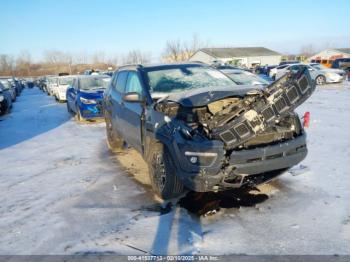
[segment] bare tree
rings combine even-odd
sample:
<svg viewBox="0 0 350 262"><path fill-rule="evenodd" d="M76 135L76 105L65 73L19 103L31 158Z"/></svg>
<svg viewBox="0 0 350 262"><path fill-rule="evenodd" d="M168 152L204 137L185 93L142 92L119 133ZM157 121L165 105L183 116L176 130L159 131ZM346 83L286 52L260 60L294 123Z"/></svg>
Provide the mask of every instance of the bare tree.
<svg viewBox="0 0 350 262"><path fill-rule="evenodd" d="M78 64L87 64L88 62L88 54L84 51L82 51L78 53L75 56L75 62Z"/></svg>
<svg viewBox="0 0 350 262"><path fill-rule="evenodd" d="M100 64L105 63L105 53L102 51L99 51L95 52L92 56L92 63L95 64Z"/></svg>
<svg viewBox="0 0 350 262"><path fill-rule="evenodd" d="M189 59L192 55L200 49L206 46L200 39L197 34L193 34L191 39L188 41L181 42L179 39L175 40L167 41L165 49L163 53L163 58L165 61L172 62L185 61Z"/></svg>
<svg viewBox="0 0 350 262"><path fill-rule="evenodd" d="M18 56L16 60L16 68L17 74L21 75L25 75L30 76L31 74L31 70L32 61L30 53L26 50L22 50Z"/></svg>
<svg viewBox="0 0 350 262"><path fill-rule="evenodd" d="M65 58L65 54L61 51L57 50L45 50L44 55L44 62L55 65L64 63Z"/></svg>
<svg viewBox="0 0 350 262"><path fill-rule="evenodd" d="M309 45L305 45L301 47L300 51L300 55L307 57L309 57L316 53L314 45L310 44Z"/></svg>
<svg viewBox="0 0 350 262"><path fill-rule="evenodd" d="M122 60L120 56L117 54L113 54L115 55L109 56L108 60L107 58L107 63L111 65L118 66L120 63L121 65Z"/></svg>
<svg viewBox="0 0 350 262"><path fill-rule="evenodd" d="M68 65L69 73L70 74L72 74L73 70L72 68L73 64L73 55L69 53L65 53L63 58L64 62Z"/></svg>
<svg viewBox="0 0 350 262"><path fill-rule="evenodd" d="M184 52L183 53L185 60L188 60L193 54L199 50L199 49L204 47L204 43L200 40L197 34L193 34L192 37L192 39L188 42L184 42L183 44L183 48Z"/></svg>
<svg viewBox="0 0 350 262"><path fill-rule="evenodd" d="M148 63L150 60L150 55L142 52L139 50L131 50L133 51L129 51L125 57L123 59L123 63L126 64L141 64Z"/></svg>
<svg viewBox="0 0 350 262"><path fill-rule="evenodd" d="M0 57L0 68L1 74L6 75L12 74L15 68L15 62L13 56L5 54L1 54Z"/></svg>
<svg viewBox="0 0 350 262"><path fill-rule="evenodd" d="M183 55L182 57L183 51L183 50L181 42L178 38L178 40L171 40L166 42L166 45L165 50L163 54L163 58L167 61L174 61L174 62L183 60Z"/></svg>

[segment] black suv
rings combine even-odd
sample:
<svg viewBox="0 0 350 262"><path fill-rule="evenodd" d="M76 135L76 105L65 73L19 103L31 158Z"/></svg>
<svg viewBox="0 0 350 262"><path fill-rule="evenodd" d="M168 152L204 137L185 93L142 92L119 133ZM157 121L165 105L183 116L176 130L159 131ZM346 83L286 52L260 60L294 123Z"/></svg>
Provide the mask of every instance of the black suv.
<svg viewBox="0 0 350 262"><path fill-rule="evenodd" d="M113 151L122 149L124 142L133 147L140 152L148 164L152 187L159 196L166 199L178 196L186 188L200 192L225 190L230 188L249 187L269 181L304 159L307 153L305 133L293 108L304 102L314 92L315 86L306 68L302 68L297 72L291 72L265 88L254 86L238 86L227 76L214 68L198 63L185 63L148 66L136 65L120 67L113 75L111 82L104 95L104 104L108 146Z"/></svg>

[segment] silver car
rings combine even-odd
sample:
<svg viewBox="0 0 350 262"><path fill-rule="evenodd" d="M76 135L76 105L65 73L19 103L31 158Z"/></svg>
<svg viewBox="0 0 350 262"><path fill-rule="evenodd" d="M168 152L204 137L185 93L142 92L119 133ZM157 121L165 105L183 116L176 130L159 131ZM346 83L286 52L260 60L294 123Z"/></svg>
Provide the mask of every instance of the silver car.
<svg viewBox="0 0 350 262"><path fill-rule="evenodd" d="M247 71L239 69L224 69L219 71L223 72L225 74L235 82L236 84L241 85L261 85L265 86L269 84L269 82L259 76Z"/></svg>
<svg viewBox="0 0 350 262"><path fill-rule="evenodd" d="M279 70L276 75L276 79L280 78L281 77L286 73L289 71L296 71L299 69L300 65L306 66L308 69L313 80L314 79L315 80L317 85L322 85L328 83L337 83L341 82L345 79L346 75L345 71L344 70L328 68L320 64L314 63L310 63L312 64L298 64L290 65L282 70Z"/></svg>

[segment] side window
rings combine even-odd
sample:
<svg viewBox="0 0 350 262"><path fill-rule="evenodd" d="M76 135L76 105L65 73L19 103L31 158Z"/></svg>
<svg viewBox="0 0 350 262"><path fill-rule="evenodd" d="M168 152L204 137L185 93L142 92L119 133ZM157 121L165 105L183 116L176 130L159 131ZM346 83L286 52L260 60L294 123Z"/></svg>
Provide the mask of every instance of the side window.
<svg viewBox="0 0 350 262"><path fill-rule="evenodd" d="M126 86L125 93L131 92L135 92L140 94L141 96L142 92L142 86L139 78L136 72L129 72Z"/></svg>
<svg viewBox="0 0 350 262"><path fill-rule="evenodd" d="M114 87L116 91L119 91L117 92L123 93L124 91L127 79L128 73L127 71L123 71L119 73L118 72L116 83Z"/></svg>
<svg viewBox="0 0 350 262"><path fill-rule="evenodd" d="M300 66L290 66L289 69L291 71L298 71L299 67Z"/></svg>
<svg viewBox="0 0 350 262"><path fill-rule="evenodd" d="M79 82L78 79L75 79L73 84L73 88L76 90L80 89L78 87Z"/></svg>

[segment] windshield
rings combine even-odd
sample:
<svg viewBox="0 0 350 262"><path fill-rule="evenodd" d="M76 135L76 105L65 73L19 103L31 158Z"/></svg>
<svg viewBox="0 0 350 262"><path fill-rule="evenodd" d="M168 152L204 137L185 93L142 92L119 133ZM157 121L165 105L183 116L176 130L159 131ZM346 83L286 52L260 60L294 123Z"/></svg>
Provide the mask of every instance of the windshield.
<svg viewBox="0 0 350 262"><path fill-rule="evenodd" d="M104 89L108 86L110 79L110 77L88 77L86 78L81 78L80 81L80 88L84 90Z"/></svg>
<svg viewBox="0 0 350 262"><path fill-rule="evenodd" d="M236 72L227 72L226 74L236 83L240 85L267 85L270 83L264 79L260 78L260 77L249 72L242 71L238 71Z"/></svg>
<svg viewBox="0 0 350 262"><path fill-rule="evenodd" d="M70 78L66 77L63 77L65 78L59 78L59 85L71 85L74 79L73 77L68 77Z"/></svg>
<svg viewBox="0 0 350 262"><path fill-rule="evenodd" d="M328 69L326 67L320 64L314 64L310 66L312 66L312 67L318 70Z"/></svg>
<svg viewBox="0 0 350 262"><path fill-rule="evenodd" d="M208 67L196 66L185 66L181 65L181 66L173 68L168 68L151 70L146 73L149 79L150 92L154 92L165 93L178 92L192 89L201 88L215 88L221 86L234 86L235 84L232 80L219 71Z"/></svg>

